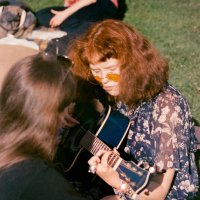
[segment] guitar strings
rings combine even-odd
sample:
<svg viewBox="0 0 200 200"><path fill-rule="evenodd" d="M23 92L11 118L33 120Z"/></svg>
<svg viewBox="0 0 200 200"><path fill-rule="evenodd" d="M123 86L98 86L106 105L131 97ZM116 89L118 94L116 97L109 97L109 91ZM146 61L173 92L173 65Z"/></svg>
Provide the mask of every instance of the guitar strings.
<svg viewBox="0 0 200 200"><path fill-rule="evenodd" d="M93 155L96 155L97 152L102 149L105 150L111 150L111 148L110 148L105 144L96 136L89 130L87 130L82 126L79 127L86 132L86 135L83 136L80 142L83 146L85 148L90 151ZM108 158L108 164L109 166L114 167L118 160L120 156L119 155L115 153L111 153L109 157Z"/></svg>

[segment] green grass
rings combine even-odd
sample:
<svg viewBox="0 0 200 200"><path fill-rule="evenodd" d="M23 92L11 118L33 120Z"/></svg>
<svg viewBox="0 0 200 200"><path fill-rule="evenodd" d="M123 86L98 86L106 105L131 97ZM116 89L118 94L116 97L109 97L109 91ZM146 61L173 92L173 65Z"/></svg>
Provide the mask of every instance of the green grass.
<svg viewBox="0 0 200 200"><path fill-rule="evenodd" d="M60 0L50 0L52 1L46 0L21 0L24 2L29 5L32 9L36 11L37 10L48 6L52 6L56 5L59 6L57 5L62 5L64 1Z"/></svg>
<svg viewBox="0 0 200 200"><path fill-rule="evenodd" d="M138 0L126 0L128 8L125 16L124 21L135 27L155 44L156 46L168 60L170 65L170 81L186 98L190 104L193 117L200 122L200 25L199 21L200 17L200 0ZM55 5L61 5L63 0L42 0L38 1L34 0L25 0L23 1L32 7L35 10L48 6ZM199 156L200 152L198 152L197 162L199 162ZM200 200L200 195L196 198Z"/></svg>
<svg viewBox="0 0 200 200"><path fill-rule="evenodd" d="M186 98L190 104L192 113L195 118L200 122L200 48L200 25L199 21L200 17L200 0L149 0L142 0L138 1L134 0L126 0L128 8L125 16L124 21L134 26L144 35L152 41L161 52L168 60L170 65L170 81ZM24 0L34 11L44 7L54 5L62 5L62 0L42 0L38 1L32 0Z"/></svg>
<svg viewBox="0 0 200 200"><path fill-rule="evenodd" d="M159 0L143 0L137 1L131 0L127 0L128 10L124 20L130 24L134 25L137 29L150 39L168 60L170 65L170 81L175 87L179 89L189 102L194 117L200 122L200 50L200 25L199 21L200 17L200 11L199 13L200 4L199 0Z"/></svg>

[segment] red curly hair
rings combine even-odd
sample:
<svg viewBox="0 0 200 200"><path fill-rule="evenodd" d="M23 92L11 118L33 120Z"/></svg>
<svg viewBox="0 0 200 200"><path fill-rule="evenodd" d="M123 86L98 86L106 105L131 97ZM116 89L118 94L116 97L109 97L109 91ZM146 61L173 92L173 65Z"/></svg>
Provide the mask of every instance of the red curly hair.
<svg viewBox="0 0 200 200"><path fill-rule="evenodd" d="M141 35L138 31L121 21L109 19L96 23L95 25L91 26L87 33L72 43L68 50L68 55L74 62L74 66L73 70L75 74L87 80L89 73L91 76L89 64L93 64L105 61L110 58L114 58L118 59L121 65L120 70L120 93L118 99L130 106L135 106L140 102L151 98L163 90L165 84L167 84L169 67L167 62L146 38Z"/></svg>

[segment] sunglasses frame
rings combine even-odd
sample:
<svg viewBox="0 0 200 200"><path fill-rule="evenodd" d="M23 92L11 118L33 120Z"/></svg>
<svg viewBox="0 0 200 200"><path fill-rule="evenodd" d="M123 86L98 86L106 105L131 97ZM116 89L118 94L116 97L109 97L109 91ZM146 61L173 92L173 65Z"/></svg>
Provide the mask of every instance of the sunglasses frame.
<svg viewBox="0 0 200 200"><path fill-rule="evenodd" d="M74 63L73 62L68 56L64 55L57 55L57 59L62 62L65 62L69 67L69 68L73 67Z"/></svg>

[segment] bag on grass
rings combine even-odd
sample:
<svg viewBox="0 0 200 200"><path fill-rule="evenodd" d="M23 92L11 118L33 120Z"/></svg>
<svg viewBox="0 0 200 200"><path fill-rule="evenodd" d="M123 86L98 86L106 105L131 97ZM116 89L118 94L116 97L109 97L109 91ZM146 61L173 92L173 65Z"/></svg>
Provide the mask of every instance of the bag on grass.
<svg viewBox="0 0 200 200"><path fill-rule="evenodd" d="M5 6L0 6L0 38L6 37L8 35L6 34L11 34L15 36L17 38L25 38L27 34L31 32L34 28L36 25L36 18L32 11L28 11L17 5L7 5Z"/></svg>

